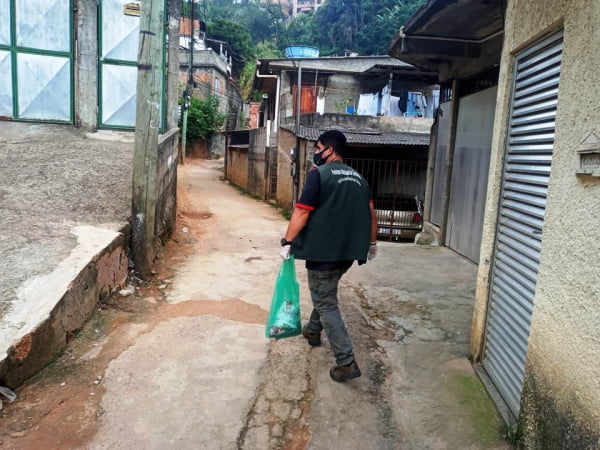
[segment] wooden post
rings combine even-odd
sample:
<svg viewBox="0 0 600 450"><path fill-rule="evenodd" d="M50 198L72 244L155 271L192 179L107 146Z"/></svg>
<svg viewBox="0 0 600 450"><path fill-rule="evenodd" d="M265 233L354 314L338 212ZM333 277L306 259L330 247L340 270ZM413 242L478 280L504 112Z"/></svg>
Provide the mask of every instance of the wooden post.
<svg viewBox="0 0 600 450"><path fill-rule="evenodd" d="M155 213L157 198L157 173L158 139L160 119L161 90L163 73L164 23L165 0L142 0L141 5L140 30L138 60L137 97L136 112L135 145L133 165L132 220L132 255L136 271L140 276L145 277L149 275L155 254Z"/></svg>

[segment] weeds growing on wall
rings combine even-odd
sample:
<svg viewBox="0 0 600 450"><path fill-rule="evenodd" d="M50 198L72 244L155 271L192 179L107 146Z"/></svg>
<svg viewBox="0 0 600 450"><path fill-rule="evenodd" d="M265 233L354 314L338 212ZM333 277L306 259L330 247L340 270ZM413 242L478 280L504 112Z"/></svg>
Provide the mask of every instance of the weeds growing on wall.
<svg viewBox="0 0 600 450"><path fill-rule="evenodd" d="M290 220L292 213L289 209L284 208L282 205L277 202L273 202L269 201L270 202L265 202L268 204L280 212L280 213L286 220ZM230 185L234 187L241 194L252 198L258 201L264 202L261 198L253 194L246 189L233 183L234 182L229 181Z"/></svg>

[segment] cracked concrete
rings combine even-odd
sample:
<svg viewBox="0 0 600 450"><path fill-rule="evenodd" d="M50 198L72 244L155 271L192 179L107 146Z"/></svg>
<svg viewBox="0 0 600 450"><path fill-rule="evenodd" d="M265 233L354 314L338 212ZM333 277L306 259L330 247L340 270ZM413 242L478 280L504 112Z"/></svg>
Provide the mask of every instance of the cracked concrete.
<svg viewBox="0 0 600 450"><path fill-rule="evenodd" d="M503 440L503 424L467 359L467 343L473 303L476 266L448 249L382 242L376 259L363 266L353 266L343 278L340 287L341 306L363 376L343 384L333 382L328 375L334 359L325 336L321 347L310 348L301 336L275 341L264 338L264 328L279 262L278 242L287 224L274 208L245 196L221 180L222 161L189 161L179 172L179 219L176 237L186 254L161 253L161 265L173 268L167 279L157 277L158 292L136 294L129 300L114 298L114 306L148 309L143 317L113 319L104 336L100 326L94 325L91 332L96 346L81 351L82 357L73 356L81 367L94 367L93 378L103 374L101 386L92 387L84 380L75 395L64 395L30 427L13 429L18 433L1 443L9 448L34 448L42 435L46 447L75 443L71 448L278 449L503 449L511 447ZM303 262L297 262L303 320L308 319L310 304ZM58 396L56 385L50 382L49 392ZM39 403L37 394L30 394L32 403ZM67 386L78 384L69 378Z"/></svg>
<svg viewBox="0 0 600 450"><path fill-rule="evenodd" d="M264 380L257 390L253 403L237 442L239 448L283 448L287 442L294 442L294 448L304 448L303 444L309 439L309 415L313 397L313 386L308 359L301 342L295 342L291 345L284 340L272 343L267 361L262 370L262 375ZM294 366L292 373L288 370Z"/></svg>
<svg viewBox="0 0 600 450"><path fill-rule="evenodd" d="M502 424L466 358L476 266L447 249L381 242L378 258L364 266L353 266L341 282L341 303L363 377L341 384L330 381L328 370L335 363L326 339L321 347L310 348L302 337L270 341L264 338L264 323L247 324L210 316L171 320L159 326L111 363L106 377L102 407L105 412L94 440L93 448L111 448L122 442L146 448L188 448L192 446L210 449L312 449L335 448L360 449L407 449L504 448ZM206 161L185 166L180 174L185 194L179 208L190 224L200 224L194 239L194 252L177 266L164 297L172 306L184 301L218 304L231 298L260 309L266 318L279 261L277 243L287 223L271 207L243 196L219 179L221 162ZM310 305L303 262L297 261L304 320L310 314Z"/></svg>
<svg viewBox="0 0 600 450"><path fill-rule="evenodd" d="M102 401L103 416L100 431L89 448L123 448L125 441L135 448L235 448L239 427L247 413L248 393L254 389L255 373L262 366L268 342L262 336L262 327L257 325L245 325L211 316L172 318L160 324L151 332L138 337L135 344L110 364L104 376L106 392ZM244 351L238 353L236 346L239 341L245 342ZM194 349L194 355L190 355L190 344Z"/></svg>

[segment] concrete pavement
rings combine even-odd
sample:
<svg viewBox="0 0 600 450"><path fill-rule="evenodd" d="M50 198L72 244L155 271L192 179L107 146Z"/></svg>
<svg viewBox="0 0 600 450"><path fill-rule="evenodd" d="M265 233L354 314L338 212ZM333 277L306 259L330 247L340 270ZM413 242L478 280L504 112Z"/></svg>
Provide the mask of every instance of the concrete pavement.
<svg viewBox="0 0 600 450"><path fill-rule="evenodd" d="M91 314L98 300L119 287L127 278L127 259L125 252L131 200L131 163L133 148L133 133L102 132L85 135L72 126L23 123L0 121L0 385L17 386L38 371L63 349L70 334L82 326Z"/></svg>
<svg viewBox="0 0 600 450"><path fill-rule="evenodd" d="M310 348L301 336L272 342L264 337L264 328L280 258L278 242L287 224L275 208L244 195L222 180L222 161L190 161L179 169L177 232L157 260L155 279L138 284L134 296L110 296L69 343L63 356L18 390L19 401L6 406L1 416L0 444L3 448L180 449L502 449L510 447L503 439L504 426L466 358L476 267L448 249L381 242L378 257L364 266L354 267L343 277L340 290L341 307L353 341L363 377L341 384L331 381L328 371L335 361L325 338L322 347ZM297 262L303 318L309 317L310 305L303 262Z"/></svg>
<svg viewBox="0 0 600 450"><path fill-rule="evenodd" d="M509 447L502 439L503 424L466 359L476 266L445 248L418 247L412 244L380 243L379 257L365 266L353 267L343 279L341 290L342 306L364 376L341 385L330 380L328 371L334 362L328 343L311 349L301 337L270 342L262 334L279 260L277 243L287 224L272 207L244 196L220 179L222 162L207 161L183 167L180 173L180 214L194 241L194 252L175 267L164 297L170 307L188 308L189 315L164 321L149 332L140 332L134 344L108 365L103 383L102 415L90 448L135 448L272 449L278 448L411 449L476 449ZM311 312L302 262L297 262L304 319Z"/></svg>

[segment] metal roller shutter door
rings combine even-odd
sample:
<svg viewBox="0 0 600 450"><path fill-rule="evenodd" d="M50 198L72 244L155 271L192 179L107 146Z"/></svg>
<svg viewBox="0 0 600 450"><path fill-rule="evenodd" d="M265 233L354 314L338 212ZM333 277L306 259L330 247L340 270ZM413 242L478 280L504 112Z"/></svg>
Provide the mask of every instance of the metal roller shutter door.
<svg viewBox="0 0 600 450"><path fill-rule="evenodd" d="M523 51L516 56L511 106L494 256L491 278L483 365L492 380L514 414L518 416L523 382L531 318L536 287L548 184L551 168L562 49L562 33L557 33Z"/></svg>

